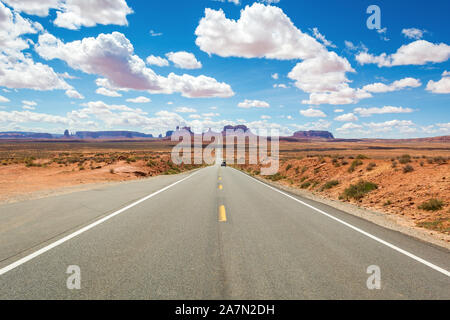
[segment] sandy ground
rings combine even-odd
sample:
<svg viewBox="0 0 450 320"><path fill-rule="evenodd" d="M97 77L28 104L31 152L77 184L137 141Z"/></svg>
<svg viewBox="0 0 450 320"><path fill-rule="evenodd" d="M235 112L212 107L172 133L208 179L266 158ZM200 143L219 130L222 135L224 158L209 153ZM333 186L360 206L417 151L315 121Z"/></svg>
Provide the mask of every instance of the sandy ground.
<svg viewBox="0 0 450 320"><path fill-rule="evenodd" d="M178 173L178 171L171 172L169 167L166 162L168 158L162 157L163 158L153 160L154 165L150 168L145 161L137 161L133 163L128 163L125 161L120 161L111 164L101 163L97 163L91 167L86 165L81 170L79 165L75 164L60 165L53 163L44 167L27 167L23 164L16 164L5 166L0 166L0 203L8 203L38 198L51 195L87 189L94 185L132 180L164 174L171 174ZM179 173L193 168L189 166L180 167ZM35 163L46 163L46 160L36 160Z"/></svg>
<svg viewBox="0 0 450 320"><path fill-rule="evenodd" d="M430 162L422 157L417 159L411 158L410 162L403 164L387 159L361 159L360 163L353 172L349 172L349 168L355 159L336 159L324 157L308 157L301 159L293 159L282 161L278 177L261 177L267 180L275 181L279 184L293 189L304 190L323 198L344 201L361 207L394 216L403 217L402 223L411 226L424 227L450 236L450 163ZM358 200L352 199L342 199L342 194L352 184L356 184L361 180L375 183L378 188L368 193ZM443 202L443 206L440 210L430 211L419 209L418 206L432 198L438 199ZM259 166L243 166L245 170L252 175L259 176ZM322 188L328 181L336 181L340 183L328 189ZM413 171L404 173L404 166L411 166ZM373 169L368 169L370 163Z"/></svg>

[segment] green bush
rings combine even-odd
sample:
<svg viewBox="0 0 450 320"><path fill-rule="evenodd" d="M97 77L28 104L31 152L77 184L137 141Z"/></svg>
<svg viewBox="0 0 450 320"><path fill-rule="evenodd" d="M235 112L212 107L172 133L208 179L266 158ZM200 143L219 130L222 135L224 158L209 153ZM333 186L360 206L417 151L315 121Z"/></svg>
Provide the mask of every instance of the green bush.
<svg viewBox="0 0 450 320"><path fill-rule="evenodd" d="M418 206L418 208L423 210L430 211L434 211L441 210L444 205L444 202L440 200L436 199L433 198L425 202Z"/></svg>
<svg viewBox="0 0 450 320"><path fill-rule="evenodd" d="M411 162L411 156L409 154L405 154L401 156L400 155L399 159L398 159L401 164L406 164L410 162Z"/></svg>
<svg viewBox="0 0 450 320"><path fill-rule="evenodd" d="M408 173L414 171L414 169L411 165L407 165L403 167L403 173Z"/></svg>
<svg viewBox="0 0 450 320"><path fill-rule="evenodd" d="M341 196L341 198L345 199L347 200L352 198L356 200L360 200L362 198L368 193L372 191L377 189L378 187L376 184L371 182L361 180L355 185L351 185L347 188L346 188Z"/></svg>
<svg viewBox="0 0 450 320"><path fill-rule="evenodd" d="M307 181L303 183L300 185L300 188L305 189L311 186L311 182Z"/></svg>
<svg viewBox="0 0 450 320"><path fill-rule="evenodd" d="M363 164L363 162L359 159L354 159L348 170L349 173L351 173L355 171L356 167L357 167Z"/></svg>
<svg viewBox="0 0 450 320"><path fill-rule="evenodd" d="M376 166L376 164L372 162L370 163L369 163L366 169L368 171L372 171Z"/></svg>
<svg viewBox="0 0 450 320"><path fill-rule="evenodd" d="M332 180L327 182L322 186L321 191L325 190L330 189L338 185L339 185L339 181L336 180Z"/></svg>
<svg viewBox="0 0 450 320"><path fill-rule="evenodd" d="M286 178L286 177L282 175L278 172L276 174L267 176L267 179L274 181L278 181Z"/></svg>

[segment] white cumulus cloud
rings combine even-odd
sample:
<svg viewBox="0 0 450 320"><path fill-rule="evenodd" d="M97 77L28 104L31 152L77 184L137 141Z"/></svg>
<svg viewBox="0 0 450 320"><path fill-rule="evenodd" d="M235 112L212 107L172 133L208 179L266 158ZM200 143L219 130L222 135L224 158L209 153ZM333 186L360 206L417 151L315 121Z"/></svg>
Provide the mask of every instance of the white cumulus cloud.
<svg viewBox="0 0 450 320"><path fill-rule="evenodd" d="M380 67L387 67L403 65L423 65L429 63L438 63L446 61L450 58L450 46L444 43L437 44L431 43L425 40L418 40L402 46L394 53L389 55L385 53L377 56L365 52L361 52L356 56L356 60L362 65L367 64L376 64Z"/></svg>
<svg viewBox="0 0 450 320"><path fill-rule="evenodd" d="M90 74L102 75L106 80L103 86L108 89L124 90L129 89L147 91L151 93L158 93L171 94L178 91L185 97L193 98L214 97L232 97L234 93L229 85L213 78L202 75L195 77L187 74L179 75L171 73L166 77L160 76L146 66L145 62L135 54L133 46L123 34L118 32L114 32L110 34L100 34L95 38L91 37L76 41L65 43L48 33L43 34L39 36L39 41L35 48L39 55L48 60L55 59L63 60L72 68Z"/></svg>
<svg viewBox="0 0 450 320"><path fill-rule="evenodd" d="M409 77L399 80L395 81L391 84L387 85L383 83L380 83L380 82L367 85L363 87L363 90L374 93L391 92L400 90L406 88L415 88L421 86L421 84L420 80L413 78Z"/></svg>
<svg viewBox="0 0 450 320"><path fill-rule="evenodd" d="M361 116L366 117L376 114L393 114L406 113L410 113L414 112L414 110L410 108L397 107L393 106L385 106L381 108L374 107L370 108L355 108L353 111Z"/></svg>
<svg viewBox="0 0 450 320"><path fill-rule="evenodd" d="M440 80L435 82L436 81L431 80L427 83L426 90L429 91L434 92L432 93L446 94L450 93L450 72L444 71Z"/></svg>
<svg viewBox="0 0 450 320"><path fill-rule="evenodd" d="M196 58L194 54L184 51L180 51L178 52L170 52L166 54L166 57L175 64L176 67L184 69L198 69L202 67L202 65Z"/></svg>
<svg viewBox="0 0 450 320"><path fill-rule="evenodd" d="M146 58L146 60L147 64L151 65L155 65L161 67L168 66L169 64L168 60L164 58L157 56L151 55Z"/></svg>
<svg viewBox="0 0 450 320"><path fill-rule="evenodd" d="M264 101L256 100L251 100L245 99L244 101L239 103L238 106L238 107L243 108L269 108L270 106L270 104Z"/></svg>
<svg viewBox="0 0 450 320"><path fill-rule="evenodd" d="M318 109L309 108L309 109L304 110L300 110L299 113L304 116L307 117L326 117L326 114L322 111Z"/></svg>

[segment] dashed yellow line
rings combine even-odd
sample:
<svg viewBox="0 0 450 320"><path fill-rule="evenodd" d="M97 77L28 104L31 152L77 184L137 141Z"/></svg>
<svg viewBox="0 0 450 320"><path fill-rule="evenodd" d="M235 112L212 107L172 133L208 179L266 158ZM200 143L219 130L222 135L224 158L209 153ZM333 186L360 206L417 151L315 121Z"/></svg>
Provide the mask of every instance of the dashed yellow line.
<svg viewBox="0 0 450 320"><path fill-rule="evenodd" d="M219 222L226 222L227 220L225 206L223 205L222 204L219 208Z"/></svg>
<svg viewBox="0 0 450 320"><path fill-rule="evenodd" d="M218 177L218 180L221 181L222 179L222 177Z"/></svg>
<svg viewBox="0 0 450 320"><path fill-rule="evenodd" d="M220 184L218 188L220 190L224 189L223 188L222 184Z"/></svg>

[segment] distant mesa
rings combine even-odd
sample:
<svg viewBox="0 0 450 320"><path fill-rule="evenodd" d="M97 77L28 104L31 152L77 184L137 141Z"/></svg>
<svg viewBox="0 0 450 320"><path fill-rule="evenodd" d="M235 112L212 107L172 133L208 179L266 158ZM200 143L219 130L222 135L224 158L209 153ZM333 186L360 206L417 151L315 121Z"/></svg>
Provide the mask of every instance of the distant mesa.
<svg viewBox="0 0 450 320"><path fill-rule="evenodd" d="M106 139L115 138L113 139L124 138L130 139L137 138L153 138L153 134L146 134L138 132L128 131L77 131L73 137L81 139Z"/></svg>
<svg viewBox="0 0 450 320"><path fill-rule="evenodd" d="M52 134L46 133L23 132L22 132L0 132L0 139L53 139L54 137Z"/></svg>
<svg viewBox="0 0 450 320"><path fill-rule="evenodd" d="M327 131L320 131L314 130L311 130L307 131L298 131L293 134L294 139L295 138L306 139L334 139L334 137L332 133Z"/></svg>
<svg viewBox="0 0 450 320"><path fill-rule="evenodd" d="M242 130L244 132L250 131L249 130L249 128L247 126L243 125L234 125L236 126L231 125L227 125L225 126L224 127L222 133L226 133L227 130L235 130L233 131Z"/></svg>

